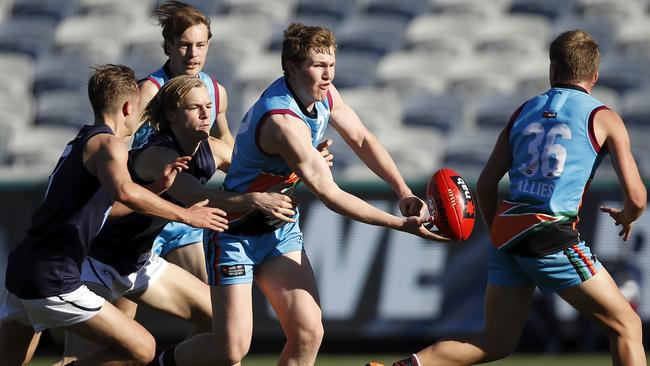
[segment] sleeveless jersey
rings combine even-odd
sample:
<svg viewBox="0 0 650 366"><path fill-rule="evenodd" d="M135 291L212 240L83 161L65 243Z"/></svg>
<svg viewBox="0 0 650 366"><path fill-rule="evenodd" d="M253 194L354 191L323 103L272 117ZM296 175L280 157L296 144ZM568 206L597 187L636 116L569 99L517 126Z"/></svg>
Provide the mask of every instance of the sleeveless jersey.
<svg viewBox="0 0 650 366"><path fill-rule="evenodd" d="M217 81L212 78L206 73L200 72L197 76L202 80L206 87L211 99L213 105L210 126L212 126L216 119L219 109L219 91ZM147 122L142 125L135 133L133 139L132 148L142 147L147 141L148 137L155 132L153 127ZM152 82L160 89L166 82L170 80L169 60L165 65L144 79Z"/></svg>
<svg viewBox="0 0 650 366"><path fill-rule="evenodd" d="M86 126L81 129L75 139L68 143L49 178L47 189L42 203L33 216L31 225L25 238L10 252L6 274L6 288L21 299L39 299L71 292L78 288L81 264L94 237L100 230L110 211L113 201L101 187L99 180L87 171L83 164L83 152L86 142L92 137L98 134L113 134L111 128L105 125Z"/></svg>
<svg viewBox="0 0 650 366"><path fill-rule="evenodd" d="M137 271L149 256L154 240L169 221L133 212L128 215L110 220L106 224L92 244L89 255L98 260L113 267L123 276ZM188 163L189 168L183 172L196 177L203 185L213 176L217 169L208 139L202 141L197 150ZM166 130L158 134L151 135L148 143L144 146L130 151L128 165L133 181L139 184L144 185L151 183L140 178L134 171L135 160L142 152L151 147L157 146L169 148L177 152L181 156L188 155L180 146L170 130ZM182 206L182 204L163 192L161 197Z"/></svg>
<svg viewBox="0 0 650 366"><path fill-rule="evenodd" d="M272 83L263 93L260 98L250 109L243 118L236 137L231 165L223 183L224 189L228 191L241 192L264 192L275 186L279 185L284 193L291 193L299 179L279 155L268 154L260 149L258 142L258 133L263 122L270 116L276 114L286 114L291 115L303 121L310 128L313 147L317 146L328 124L332 102L331 96L328 91L326 100L316 102L311 113L298 103L298 99L291 90L283 76ZM267 217L259 211L254 210L242 215L229 215L229 229L225 232L237 235L257 235L272 231L287 223L278 219Z"/></svg>
<svg viewBox="0 0 650 366"><path fill-rule="evenodd" d="M500 203L491 229L491 239L497 248L517 255L539 257L564 249L580 241L576 226L583 195L605 153L598 144L593 131L593 120L596 112L607 107L587 93L584 89L570 85L560 85L552 88L545 93L529 100L516 112L508 128L513 163L509 171L510 185L507 199Z"/></svg>

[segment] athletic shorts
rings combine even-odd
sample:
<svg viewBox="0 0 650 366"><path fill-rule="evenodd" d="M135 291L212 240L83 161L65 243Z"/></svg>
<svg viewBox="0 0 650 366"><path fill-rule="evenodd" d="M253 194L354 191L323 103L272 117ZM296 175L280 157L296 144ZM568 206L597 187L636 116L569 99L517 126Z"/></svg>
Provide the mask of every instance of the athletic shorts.
<svg viewBox="0 0 650 366"><path fill-rule="evenodd" d="M489 244L489 265L488 282L494 285L510 287L534 284L545 294L556 292L568 288L576 286L594 276L603 266L591 252L590 248L583 241L568 248L540 258L535 258L513 255L496 249L493 245Z"/></svg>
<svg viewBox="0 0 650 366"><path fill-rule="evenodd" d="M82 265L81 276L80 281L93 289L97 293L112 302L122 296L143 291L154 283L160 278L167 268L167 262L162 258L157 255L152 253L148 260L142 265L138 271L127 275L121 275L116 269L109 265L99 261L91 257L86 257Z"/></svg>
<svg viewBox="0 0 650 366"><path fill-rule="evenodd" d="M105 301L102 297L97 295L88 289L85 285L82 285L74 291L68 293L39 299L21 299L10 292L8 293L3 306L0 310L0 321L15 320L25 325L31 325L36 332L40 332L46 329L70 326L79 323L86 321L96 315L101 309Z"/></svg>
<svg viewBox="0 0 650 366"><path fill-rule="evenodd" d="M181 247L196 243L201 243L203 240L203 229L196 228L182 223L174 222L169 222L163 229L154 241L152 251L156 254L163 257L173 250Z"/></svg>
<svg viewBox="0 0 650 366"><path fill-rule="evenodd" d="M206 262L210 285L227 285L253 283L254 269L266 260L292 252L304 250L302 233L297 222L287 224L272 232L254 236L238 236L206 230L204 238L204 248L206 252Z"/></svg>

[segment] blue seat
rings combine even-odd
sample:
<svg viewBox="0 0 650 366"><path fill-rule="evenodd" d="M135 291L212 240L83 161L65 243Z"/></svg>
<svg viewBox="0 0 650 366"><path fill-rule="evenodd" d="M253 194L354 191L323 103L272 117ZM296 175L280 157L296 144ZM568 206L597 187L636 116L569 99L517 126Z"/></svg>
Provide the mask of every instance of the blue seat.
<svg viewBox="0 0 650 366"><path fill-rule="evenodd" d="M339 49L342 51L352 50L357 51L367 52L379 57L398 49L402 46L404 39L407 22L400 17L386 16L363 16L360 15L347 17L341 24L336 35Z"/></svg>
<svg viewBox="0 0 650 366"><path fill-rule="evenodd" d="M56 24L51 18L45 18L21 16L14 16L6 22L0 24L0 51L17 52L26 54L35 59L48 51L52 44L53 40L53 35Z"/></svg>
<svg viewBox="0 0 650 366"><path fill-rule="evenodd" d="M12 11L13 16L23 16L33 18L48 18L54 22L58 22L71 15L73 12L75 0L15 0Z"/></svg>

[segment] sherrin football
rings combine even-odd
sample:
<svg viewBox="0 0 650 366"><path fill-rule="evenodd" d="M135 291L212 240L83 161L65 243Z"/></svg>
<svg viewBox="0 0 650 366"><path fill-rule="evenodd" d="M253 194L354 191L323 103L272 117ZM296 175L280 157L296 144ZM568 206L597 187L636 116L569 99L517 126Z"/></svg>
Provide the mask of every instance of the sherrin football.
<svg viewBox="0 0 650 366"><path fill-rule="evenodd" d="M466 182L458 173L451 169L443 168L434 173L428 182L426 190L426 196L428 208L434 224L442 234L448 237L452 240L459 241L468 239L473 229L475 218L475 205L474 198Z"/></svg>

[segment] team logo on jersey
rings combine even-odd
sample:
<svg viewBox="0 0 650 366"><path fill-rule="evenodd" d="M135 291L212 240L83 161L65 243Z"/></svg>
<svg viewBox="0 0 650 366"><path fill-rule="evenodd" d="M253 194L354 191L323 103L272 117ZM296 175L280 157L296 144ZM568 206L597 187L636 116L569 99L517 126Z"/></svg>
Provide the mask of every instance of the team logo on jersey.
<svg viewBox="0 0 650 366"><path fill-rule="evenodd" d="M221 264L220 269L222 276L227 278L232 277L237 277L244 276L246 275L246 271L244 265L238 264L240 265L222 265Z"/></svg>
<svg viewBox="0 0 650 366"><path fill-rule="evenodd" d="M547 111L543 112L543 118L555 118L557 117L557 113L556 112L552 112Z"/></svg>

